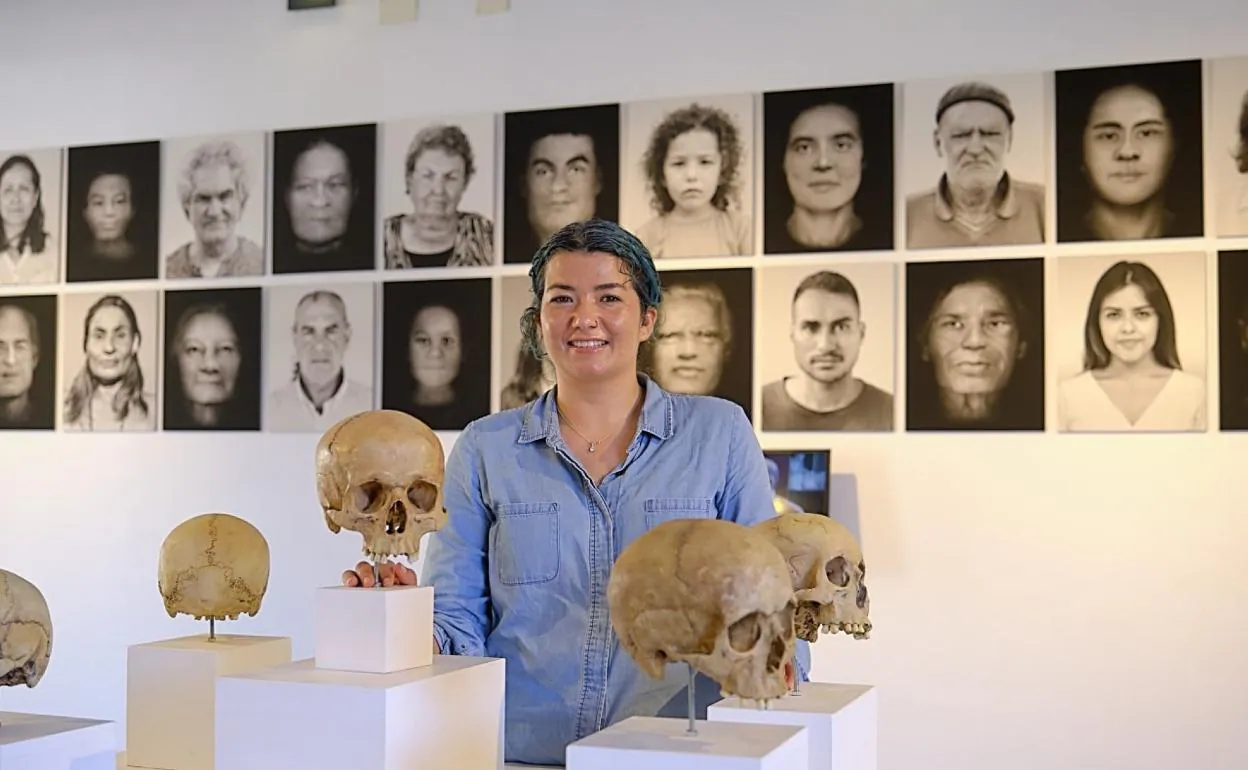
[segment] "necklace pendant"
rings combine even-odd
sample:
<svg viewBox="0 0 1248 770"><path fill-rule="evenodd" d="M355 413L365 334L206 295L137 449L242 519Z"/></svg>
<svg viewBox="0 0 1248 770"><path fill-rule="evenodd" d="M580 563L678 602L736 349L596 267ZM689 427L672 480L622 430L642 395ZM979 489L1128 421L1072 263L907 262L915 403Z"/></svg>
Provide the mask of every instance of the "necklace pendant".
<svg viewBox="0 0 1248 770"><path fill-rule="evenodd" d="M591 453L595 453L596 449L596 443L590 443L588 450Z"/></svg>

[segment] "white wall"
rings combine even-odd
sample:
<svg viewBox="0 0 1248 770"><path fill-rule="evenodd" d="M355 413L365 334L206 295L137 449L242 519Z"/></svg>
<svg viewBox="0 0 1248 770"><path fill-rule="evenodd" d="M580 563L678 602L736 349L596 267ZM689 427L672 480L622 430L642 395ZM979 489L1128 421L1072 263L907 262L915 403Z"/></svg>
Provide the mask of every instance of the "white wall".
<svg viewBox="0 0 1248 770"><path fill-rule="evenodd" d="M832 638L815 647L815 679L876 683L881 688L881 770L1232 769L1248 766L1242 721L1248 712L1247 476L1242 469L1246 438L1213 433L1187 436L830 436L836 471L858 473L876 633L869 642ZM0 147L15 148L542 106L1164 59L1248 54L1248 4L1211 0L1119 0L1019 3L786 0L516 0L506 16L474 19L469 0L423 0L421 25L378 28L375 0L346 0L338 11L289 15L282 0L54 2L5 4L0 62L6 75ZM263 613L229 630L294 635L297 656L310 654L312 592L356 560L356 539L330 535L321 521L312 484L313 435L11 435L0 436L0 564L36 580L52 604L58 638L51 671L40 688L0 691L0 708L123 719L126 645L197 631L196 623L165 618L156 589L155 558L162 538L178 521L203 510L228 510L247 516L269 535L275 570Z"/></svg>

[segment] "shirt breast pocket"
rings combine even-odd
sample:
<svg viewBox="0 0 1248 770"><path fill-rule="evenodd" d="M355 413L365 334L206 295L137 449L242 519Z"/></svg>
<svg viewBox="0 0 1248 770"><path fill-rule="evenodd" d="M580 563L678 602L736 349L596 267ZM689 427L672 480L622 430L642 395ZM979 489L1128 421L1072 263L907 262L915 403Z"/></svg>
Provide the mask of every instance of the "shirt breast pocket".
<svg viewBox="0 0 1248 770"><path fill-rule="evenodd" d="M647 531L667 521L682 519L703 519L714 518L718 515L711 497L663 497L645 499L643 505Z"/></svg>
<svg viewBox="0 0 1248 770"><path fill-rule="evenodd" d="M507 504L498 506L493 557L500 582L509 586L542 583L552 580L559 575L559 520L557 502Z"/></svg>

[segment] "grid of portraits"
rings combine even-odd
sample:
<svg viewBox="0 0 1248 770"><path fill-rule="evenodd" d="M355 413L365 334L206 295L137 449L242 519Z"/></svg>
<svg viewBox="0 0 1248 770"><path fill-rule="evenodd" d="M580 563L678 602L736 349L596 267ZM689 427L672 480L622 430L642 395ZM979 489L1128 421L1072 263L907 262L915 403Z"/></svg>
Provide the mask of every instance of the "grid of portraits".
<svg viewBox="0 0 1248 770"><path fill-rule="evenodd" d="M762 433L987 431L1094 432L1248 430L1248 56L926 79L550 108L0 152L0 428L12 430L321 432L346 415L370 408L403 409L443 432L534 399L554 382L550 365L523 346L518 320L533 299L527 264L540 243L567 223L597 217L619 222L646 244L659 266L664 295L653 339L642 348L640 368L672 392L718 396L737 402Z"/></svg>

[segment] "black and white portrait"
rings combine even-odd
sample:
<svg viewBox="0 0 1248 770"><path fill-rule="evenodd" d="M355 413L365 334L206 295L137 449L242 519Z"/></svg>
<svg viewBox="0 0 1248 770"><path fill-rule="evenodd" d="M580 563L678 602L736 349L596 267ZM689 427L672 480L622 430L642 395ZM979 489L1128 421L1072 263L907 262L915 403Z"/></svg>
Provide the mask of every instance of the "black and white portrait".
<svg viewBox="0 0 1248 770"><path fill-rule="evenodd" d="M173 431L258 431L261 425L260 401L262 319L262 295L259 287L167 291L164 297L164 326L163 429Z"/></svg>
<svg viewBox="0 0 1248 770"><path fill-rule="evenodd" d="M1224 431L1248 431L1248 250L1232 250L1219 252L1217 274L1220 429Z"/></svg>
<svg viewBox="0 0 1248 770"><path fill-rule="evenodd" d="M1057 71L1055 75L1056 133L1057 231L1060 242L1133 240L1199 236L1203 235L1202 64L1193 60Z"/></svg>
<svg viewBox="0 0 1248 770"><path fill-rule="evenodd" d="M742 94L677 100L673 99L633 102L622 107L625 128L621 177L620 223L644 243L654 258L725 257L754 254L754 95Z"/></svg>
<svg viewBox="0 0 1248 770"><path fill-rule="evenodd" d="M661 271L662 297L651 344L643 345L639 367L667 391L684 394L716 396L738 403L748 416L752 415L753 349L753 276L750 268Z"/></svg>
<svg viewBox="0 0 1248 770"><path fill-rule="evenodd" d="M58 330L58 297L53 295L0 296L0 430L52 430L55 426L56 379Z"/></svg>
<svg viewBox="0 0 1248 770"><path fill-rule="evenodd" d="M527 275L503 276L500 281L501 295L499 337L500 359L496 367L500 383L499 409L505 410L523 406L551 388L555 382L555 372L548 356L538 357L524 346L520 324L523 311L531 304L533 296L531 279Z"/></svg>
<svg viewBox="0 0 1248 770"><path fill-rule="evenodd" d="M776 513L810 513L828 516L830 507L830 489L829 480L831 451L826 450L764 450L764 456L774 497L773 503Z"/></svg>
<svg viewBox="0 0 1248 770"><path fill-rule="evenodd" d="M813 431L882 432L894 430L894 410L896 335L896 264L880 261L862 263L814 265L769 265L758 269L756 327L759 344L757 373L761 384L761 429L765 431Z"/></svg>
<svg viewBox="0 0 1248 770"><path fill-rule="evenodd" d="M374 401L376 286L373 282L346 282L330 284L291 284L266 288L265 409L265 431L322 433L347 416L373 409Z"/></svg>
<svg viewBox="0 0 1248 770"><path fill-rule="evenodd" d="M906 264L906 417L907 431L1044 431L1045 422L1045 391L1044 262L1042 258L916 262Z"/></svg>
<svg viewBox="0 0 1248 770"><path fill-rule="evenodd" d="M1213 59L1210 64L1207 137L1206 170L1211 187L1214 231L1218 237L1248 236L1248 56Z"/></svg>
<svg viewBox="0 0 1248 770"><path fill-rule="evenodd" d="M484 113L459 117L395 121L381 125L382 159L383 264L388 270L428 267L488 266L495 263L496 184L495 115Z"/></svg>
<svg viewBox="0 0 1248 770"><path fill-rule="evenodd" d="M1051 346L1056 376L1057 423L1059 432L1204 431L1207 425L1206 296L1206 255L1202 252L1185 253L1077 256L1057 259Z"/></svg>
<svg viewBox="0 0 1248 770"><path fill-rule="evenodd" d="M99 293L67 293L62 297L63 311L60 348L61 370L60 424L62 430L87 432L154 431L157 425L158 405L157 400L160 350L159 293L153 290Z"/></svg>
<svg viewBox="0 0 1248 770"><path fill-rule="evenodd" d="M906 244L909 249L1043 244L1045 240L1049 121L1043 73L918 80L903 85L903 160L901 164L906 201Z"/></svg>
<svg viewBox="0 0 1248 770"><path fill-rule="evenodd" d="M894 86L888 83L830 88L768 92L763 95L763 242L766 255L814 252L890 250L894 243Z"/></svg>
<svg viewBox="0 0 1248 770"><path fill-rule="evenodd" d="M491 413L492 286L490 278L392 282L383 284L382 407L410 413L437 431L459 431L475 419Z"/></svg>
<svg viewBox="0 0 1248 770"><path fill-rule="evenodd" d="M113 281L158 278L159 228L160 222L161 144L157 140L119 144L76 147L69 148L66 199L66 280L72 282Z"/></svg>
<svg viewBox="0 0 1248 770"><path fill-rule="evenodd" d="M569 223L595 218L618 222L619 212L620 134L620 107L616 103L507 113L504 117L503 246L505 263L529 263L537 249L554 233Z"/></svg>
<svg viewBox="0 0 1248 770"><path fill-rule="evenodd" d="M0 275L0 285L34 285L57 283L60 277L61 251L62 173L64 154L61 149L37 149L22 152L0 153Z"/></svg>
<svg viewBox="0 0 1248 770"><path fill-rule="evenodd" d="M375 123L277 131L273 136L272 260L274 274L368 270L375 269L377 130Z"/></svg>
<svg viewBox="0 0 1248 770"><path fill-rule="evenodd" d="M267 157L266 134L259 132L237 135L188 137L165 140L162 144L161 252L165 279L175 279L259 276L265 273L265 257Z"/></svg>

